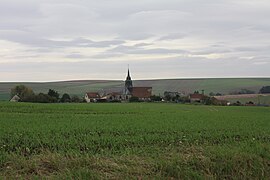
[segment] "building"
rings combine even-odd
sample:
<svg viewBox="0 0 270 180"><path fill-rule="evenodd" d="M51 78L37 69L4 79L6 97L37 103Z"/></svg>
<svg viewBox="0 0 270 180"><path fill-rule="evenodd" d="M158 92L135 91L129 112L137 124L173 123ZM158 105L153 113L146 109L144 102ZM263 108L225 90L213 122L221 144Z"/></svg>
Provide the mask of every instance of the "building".
<svg viewBox="0 0 270 180"><path fill-rule="evenodd" d="M133 83L132 78L131 78L129 69L128 68L127 78L126 76L125 84L124 88L118 92L114 92L106 93L99 94L98 92L89 92L85 94L85 98L86 102L90 103L91 102L109 102L126 101L130 101L128 100L132 97L136 97L141 101L149 101L152 95L152 87L133 87Z"/></svg>
<svg viewBox="0 0 270 180"><path fill-rule="evenodd" d="M125 81L125 85L124 89L123 96L122 96L124 100L129 100L129 98L134 97L138 97L140 101L148 101L152 95L152 87L134 87L133 84L130 74L130 72L128 68L128 73Z"/></svg>
<svg viewBox="0 0 270 180"><path fill-rule="evenodd" d="M18 102L22 99L17 95L13 96L10 100L10 102Z"/></svg>
<svg viewBox="0 0 270 180"><path fill-rule="evenodd" d="M204 94L194 93L195 94L190 94L190 102L197 102L201 103L205 98L206 96Z"/></svg>
<svg viewBox="0 0 270 180"><path fill-rule="evenodd" d="M111 92L113 93L109 93L105 96L108 102L117 101L122 101L123 98L122 97L123 95L121 93L117 92Z"/></svg>
<svg viewBox="0 0 270 180"><path fill-rule="evenodd" d="M89 92L85 94L85 101L88 103L92 102L96 102L101 98L98 92Z"/></svg>

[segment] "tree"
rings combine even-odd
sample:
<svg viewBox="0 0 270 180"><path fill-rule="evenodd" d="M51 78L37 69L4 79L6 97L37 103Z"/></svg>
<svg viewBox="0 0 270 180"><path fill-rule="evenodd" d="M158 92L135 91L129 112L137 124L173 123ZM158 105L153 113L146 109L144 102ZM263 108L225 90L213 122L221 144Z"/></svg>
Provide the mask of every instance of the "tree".
<svg viewBox="0 0 270 180"><path fill-rule="evenodd" d="M48 94L40 93L39 94L35 96L35 100L30 102L43 103L53 103L57 102L56 98L54 97L49 96Z"/></svg>
<svg viewBox="0 0 270 180"><path fill-rule="evenodd" d="M151 101L158 102L156 101L161 101L163 99L159 96L154 95L150 97Z"/></svg>
<svg viewBox="0 0 270 180"><path fill-rule="evenodd" d="M212 92L211 93L210 91L209 96L215 96L216 94Z"/></svg>
<svg viewBox="0 0 270 180"><path fill-rule="evenodd" d="M59 96L60 96L58 92L54 90L50 89L49 88L48 95L57 99L58 100L59 100Z"/></svg>
<svg viewBox="0 0 270 180"><path fill-rule="evenodd" d="M34 93L32 89L27 87L23 85L18 85L11 89L11 97L15 96L13 95L18 95L21 99L21 101L24 101L30 97L34 96Z"/></svg>
<svg viewBox="0 0 270 180"><path fill-rule="evenodd" d="M72 95L71 102L78 103L82 102L82 100L80 99L81 98L75 95L73 97Z"/></svg>
<svg viewBox="0 0 270 180"><path fill-rule="evenodd" d="M172 100L172 96L169 94L168 94L164 97L166 101L171 101Z"/></svg>
<svg viewBox="0 0 270 180"><path fill-rule="evenodd" d="M71 102L71 98L70 98L69 94L65 93L65 95L64 93L60 100L60 102L64 103Z"/></svg>
<svg viewBox="0 0 270 180"><path fill-rule="evenodd" d="M265 86L260 89L260 93L263 94L270 93L270 86Z"/></svg>

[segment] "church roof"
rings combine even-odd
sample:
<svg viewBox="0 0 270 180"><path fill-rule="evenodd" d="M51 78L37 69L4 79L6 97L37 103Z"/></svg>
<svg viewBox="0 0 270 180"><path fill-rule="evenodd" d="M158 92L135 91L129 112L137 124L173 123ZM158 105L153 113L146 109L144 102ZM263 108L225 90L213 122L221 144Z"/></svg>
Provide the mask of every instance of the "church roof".
<svg viewBox="0 0 270 180"><path fill-rule="evenodd" d="M152 94L152 87L133 87L132 90L132 96L140 98L150 98Z"/></svg>

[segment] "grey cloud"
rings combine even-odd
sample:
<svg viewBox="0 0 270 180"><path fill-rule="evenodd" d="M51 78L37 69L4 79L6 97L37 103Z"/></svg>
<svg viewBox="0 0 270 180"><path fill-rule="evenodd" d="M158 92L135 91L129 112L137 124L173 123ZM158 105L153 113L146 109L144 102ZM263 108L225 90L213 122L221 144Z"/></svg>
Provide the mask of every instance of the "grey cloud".
<svg viewBox="0 0 270 180"><path fill-rule="evenodd" d="M135 45L136 46L129 46L121 45L109 50L108 51L108 52L112 52L126 54L180 54L187 53L187 51L178 49L173 49L157 48L147 49L139 47Z"/></svg>
<svg viewBox="0 0 270 180"><path fill-rule="evenodd" d="M27 80L33 78L31 75L22 73L28 69L24 64L30 67L37 65L31 61L39 60L45 68L37 71L36 77L53 79L57 73L61 73L62 78L71 76L73 67L77 67L74 76L82 77L81 71L87 76L103 77L102 72L106 66L106 77L112 78L108 74L114 74L118 78L118 71L127 64L133 65L140 73L140 77L166 77L218 76L249 76L254 75L263 76L269 76L270 60L269 44L270 34L270 24L267 17L270 17L270 4L268 0L255 1L251 0L205 0L201 2L197 0L138 0L134 1L112 0L87 1L69 0L11 0L1 2L0 11L0 61L1 65L11 59L17 62L16 66L9 64L3 65L6 69L1 72L11 72L16 76ZM199 58L184 58L186 54L194 57L198 55L221 54L220 58L207 59L205 55ZM164 54L175 56L179 55L178 59L165 59L159 62L156 58ZM70 61L70 59L87 62L73 64L64 61ZM218 67L225 67L231 71L221 72ZM147 56L146 60L135 60L137 55L141 59L143 55ZM164 73L157 72L153 69L164 69ZM52 66L52 62L45 61L55 61L54 69L46 66ZM92 70L89 70L84 66L91 66ZM2 79L9 76L1 74ZM55 74L51 77L46 77L51 73ZM252 65L257 65L253 69ZM132 55L133 59L128 56Z"/></svg>

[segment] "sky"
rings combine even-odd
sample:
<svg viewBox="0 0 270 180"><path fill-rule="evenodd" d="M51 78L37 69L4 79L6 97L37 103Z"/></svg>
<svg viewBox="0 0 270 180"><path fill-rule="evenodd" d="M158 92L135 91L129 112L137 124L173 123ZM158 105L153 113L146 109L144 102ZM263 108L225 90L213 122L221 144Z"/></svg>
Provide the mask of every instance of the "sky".
<svg viewBox="0 0 270 180"><path fill-rule="evenodd" d="M270 0L264 0L139 0L22 0L0 0L0 81L4 82L11 81L47 81L104 79L121 80L125 78L129 64L132 79L150 79L224 77L270 77Z"/></svg>

